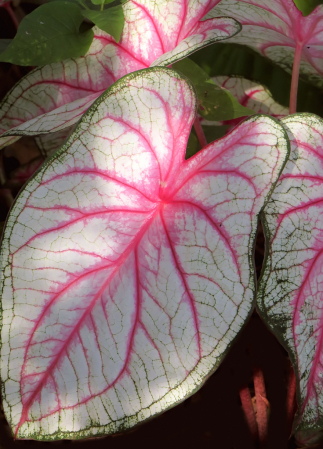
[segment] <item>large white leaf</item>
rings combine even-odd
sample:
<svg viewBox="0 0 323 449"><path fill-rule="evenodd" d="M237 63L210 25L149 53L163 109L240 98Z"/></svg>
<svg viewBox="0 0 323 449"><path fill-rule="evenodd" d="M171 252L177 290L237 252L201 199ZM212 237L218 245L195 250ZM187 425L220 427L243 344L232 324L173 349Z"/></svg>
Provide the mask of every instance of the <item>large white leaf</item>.
<svg viewBox="0 0 323 449"><path fill-rule="evenodd" d="M194 392L217 367L252 310L255 292L254 270L252 256L258 217L280 173L288 152L288 141L282 125L268 116L255 116L245 121L228 136L208 146L191 159L185 161L186 144L195 116L197 103L192 86L174 71L166 68L153 68L131 74L113 85L90 109L68 141L36 175L19 195L7 221L1 252L2 294L1 371L5 415L17 437L41 439L80 438L116 432L133 426L173 406Z"/></svg>
<svg viewBox="0 0 323 449"><path fill-rule="evenodd" d="M283 119L282 122L288 132L291 143L291 156L275 189L271 199L265 209L264 222L268 243L265 270L260 283L258 298L258 306L263 318L288 350L296 373L298 392L298 415L294 423L299 442L303 444L313 442L323 434L323 336L322 330L323 310L323 283L322 268L323 232L323 121L315 115L307 114L297 114Z"/></svg>

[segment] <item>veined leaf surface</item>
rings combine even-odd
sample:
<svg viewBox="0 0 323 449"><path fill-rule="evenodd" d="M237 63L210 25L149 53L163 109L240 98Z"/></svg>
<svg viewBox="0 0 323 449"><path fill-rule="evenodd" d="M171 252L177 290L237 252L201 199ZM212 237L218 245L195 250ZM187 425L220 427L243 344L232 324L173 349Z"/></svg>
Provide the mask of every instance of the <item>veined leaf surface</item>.
<svg viewBox="0 0 323 449"><path fill-rule="evenodd" d="M252 310L255 290L252 256L258 217L281 171L289 150L286 134L279 122L267 116L252 116L224 138L209 145L195 156L185 162L186 143L195 117L197 103L192 86L174 71L166 68L153 68L129 75L113 85L90 109L68 141L36 175L20 194L9 216L3 240L1 261L2 287L1 375L3 384L3 403L7 419L17 437L41 439L80 438L116 432L133 426L173 406L195 391L218 365Z"/></svg>
<svg viewBox="0 0 323 449"><path fill-rule="evenodd" d="M57 123L53 116L57 111L60 130L64 125L60 118L65 117L67 127L78 121L81 115L98 96L119 78L131 72L146 68L152 65L168 65L190 54L203 46L226 39L240 31L241 27L233 18L219 18L200 21L205 15L219 0L186 1L182 0L130 0L123 4L125 22L120 42L116 43L113 37L98 28L94 28L94 38L88 53L83 57L67 60L36 69L20 81L5 98L0 107L0 132L16 136L57 131ZM7 145L12 137L2 137L0 141L0 147ZM83 102L83 106L77 102ZM49 119L47 113L51 113Z"/></svg>
<svg viewBox="0 0 323 449"><path fill-rule="evenodd" d="M323 212L322 206L323 192L323 121L313 114L297 114L283 119L282 122L288 131L291 144L291 156L275 189L271 199L265 208L264 221L268 242L265 270L260 283L258 298L258 306L263 318L289 351L296 375L298 388L298 415L295 421L295 428L298 433L300 443L312 442L323 433L323 396L322 383L323 375L322 290Z"/></svg>
<svg viewBox="0 0 323 449"><path fill-rule="evenodd" d="M318 6L309 16L304 17L292 0L222 0L220 4L213 9L207 17L229 15L237 19L243 26L242 32L236 37L231 38L230 42L234 42L247 45L257 50L277 63L291 73L296 46L300 46L302 50L302 56L300 70L300 74L318 86L323 87L323 5Z"/></svg>

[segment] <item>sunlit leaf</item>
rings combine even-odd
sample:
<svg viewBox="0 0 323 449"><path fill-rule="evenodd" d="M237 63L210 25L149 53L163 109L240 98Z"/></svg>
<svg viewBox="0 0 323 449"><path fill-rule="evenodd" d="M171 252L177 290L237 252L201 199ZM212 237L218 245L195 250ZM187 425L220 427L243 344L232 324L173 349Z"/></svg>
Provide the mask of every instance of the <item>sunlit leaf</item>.
<svg viewBox="0 0 323 449"><path fill-rule="evenodd" d="M87 54L82 58L67 60L36 69L20 81L6 97L0 106L0 133L9 131L14 136L22 134L34 135L40 130L44 133L57 131L57 122L54 118L56 108L62 108L57 112L65 114L66 127L77 122L90 103L119 78L131 72L154 65L168 65L211 43L223 40L238 32L242 27L232 18L219 18L201 21L205 14L220 0L202 0L198 3L194 0L187 2L183 0L131 0L123 4L125 23L120 42L117 44L112 36L95 27L93 42ZM0 138L0 148L16 137ZM84 99L83 110L73 104L81 99ZM34 127L34 122L28 122L43 115ZM45 114L51 113L49 121ZM61 121L60 128L65 125Z"/></svg>
<svg viewBox="0 0 323 449"><path fill-rule="evenodd" d="M4 52L0 54L0 61L7 62L23 66L48 64L68 58L81 56L85 55L89 48L93 39L93 31L89 30L84 33L80 33L79 29L83 19L80 8L76 5L70 2L62 1L58 1L42 5L25 17L21 22L15 37Z"/></svg>
<svg viewBox="0 0 323 449"><path fill-rule="evenodd" d="M303 445L315 442L323 433L323 392L322 388L323 370L323 338L322 327L323 279L322 275L323 229L323 121L315 115L307 114L297 114L283 119L282 122L288 132L291 144L291 156L275 189L271 199L266 207L263 220L268 243L265 270L259 287L258 304L261 315L289 352L297 378L298 415L295 420L295 428L299 442Z"/></svg>
<svg viewBox="0 0 323 449"><path fill-rule="evenodd" d="M243 30L237 37L233 37L230 41L250 46L277 63L291 73L296 45L302 48L302 56L300 70L301 75L318 86L323 88L323 6L318 6L309 16L304 17L292 0L222 0L220 4L212 10L208 17L228 15L237 19L243 25Z"/></svg>
<svg viewBox="0 0 323 449"><path fill-rule="evenodd" d="M1 257L2 287L1 371L3 404L6 417L17 438L52 439L98 436L127 429L160 413L191 395L217 367L251 312L254 303L255 283L252 257L259 213L268 199L288 154L288 141L283 127L273 118L257 115L245 121L229 135L210 145L188 160L184 160L187 140L195 117L197 104L193 87L175 71L165 68L154 68L132 74L115 83L90 109L68 141L24 188L11 211L4 234Z"/></svg>

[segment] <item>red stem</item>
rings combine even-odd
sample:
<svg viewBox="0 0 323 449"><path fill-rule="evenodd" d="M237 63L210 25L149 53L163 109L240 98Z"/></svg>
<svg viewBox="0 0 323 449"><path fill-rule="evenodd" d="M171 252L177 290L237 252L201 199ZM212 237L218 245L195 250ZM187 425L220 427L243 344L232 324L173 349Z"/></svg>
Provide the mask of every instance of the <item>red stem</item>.
<svg viewBox="0 0 323 449"><path fill-rule="evenodd" d="M288 429L290 430L292 426L293 421L296 408L296 377L293 369L291 366L290 373L288 382L287 399L287 409Z"/></svg>
<svg viewBox="0 0 323 449"><path fill-rule="evenodd" d="M3 5L7 11L11 18L13 23L14 23L16 30L17 30L19 26L19 22L12 8L11 7L10 2L8 2Z"/></svg>
<svg viewBox="0 0 323 449"><path fill-rule="evenodd" d="M256 400L257 408L257 423L258 425L259 441L262 448L267 439L268 428L267 411L268 402L266 397L266 393L263 373L260 368L255 368L253 376L254 384Z"/></svg>
<svg viewBox="0 0 323 449"><path fill-rule="evenodd" d="M258 437L258 428L251 397L250 391L247 385L246 385L241 388L239 392L243 410L249 429L251 434L254 441L257 441Z"/></svg>
<svg viewBox="0 0 323 449"><path fill-rule="evenodd" d="M197 135L201 148L203 148L207 145L207 141L202 128L198 115L195 119L194 124L195 131Z"/></svg>
<svg viewBox="0 0 323 449"><path fill-rule="evenodd" d="M301 58L303 45L299 43L298 42L295 51L293 66L292 77L290 96L290 100L289 113L292 114L296 112L297 104L297 94L298 88L299 74Z"/></svg>

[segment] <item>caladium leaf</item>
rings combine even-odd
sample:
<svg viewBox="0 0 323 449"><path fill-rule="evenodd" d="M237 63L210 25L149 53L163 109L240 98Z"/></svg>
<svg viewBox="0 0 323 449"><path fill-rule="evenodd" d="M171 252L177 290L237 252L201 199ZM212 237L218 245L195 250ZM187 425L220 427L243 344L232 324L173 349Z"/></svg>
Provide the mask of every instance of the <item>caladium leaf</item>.
<svg viewBox="0 0 323 449"><path fill-rule="evenodd" d="M251 109L256 113L260 113L267 114L279 119L289 114L289 110L275 101L270 92L266 87L256 82L240 77L218 76L211 78L214 82L223 88L228 90L237 100L239 103L247 108Z"/></svg>
<svg viewBox="0 0 323 449"><path fill-rule="evenodd" d="M30 135L29 125L24 123L41 115L47 120L45 113L51 112L67 104L86 97L90 100L92 95L99 95L118 79L128 73L154 65L167 65L186 56L200 48L211 43L223 40L240 31L241 27L233 18L219 18L201 21L204 16L219 0L203 0L198 3L194 0L187 2L183 0L130 0L123 5L125 24L120 42L117 44L111 36L95 27L93 42L86 56L75 60L71 59L36 69L20 81L6 97L0 107L0 133L16 128L10 132L15 136L22 130L25 135ZM73 110L66 115L67 127L71 125L76 115L79 120L79 109L74 114ZM8 144L8 138L0 138L0 148Z"/></svg>
<svg viewBox="0 0 323 449"><path fill-rule="evenodd" d="M291 73L295 52L295 48L299 46L301 53L300 74L321 88L323 84L323 6L318 6L309 16L304 17L292 0L222 0L220 4L212 10L207 17L230 15L241 22L243 29L239 36L233 37L230 41L250 46L271 59Z"/></svg>
<svg viewBox="0 0 323 449"><path fill-rule="evenodd" d="M323 246L322 239L323 219L322 209L323 187L323 121L313 114L298 114L281 120L288 131L291 144L291 156L275 189L271 199L265 209L264 222L268 243L265 268L259 288L258 307L263 318L288 350L295 370L298 388L298 415L295 421L295 429L299 434L299 441L305 444L305 438L313 441L323 433L323 400L322 383L323 373L322 294L322 254Z"/></svg>
<svg viewBox="0 0 323 449"><path fill-rule="evenodd" d="M153 68L131 74L116 83L92 106L68 141L40 170L20 194L9 216L3 240L1 257L2 289L1 374L3 385L3 403L7 419L18 438L52 439L89 437L123 430L154 416L181 401L196 390L218 365L252 310L255 291L254 270L252 256L258 216L269 196L288 154L289 144L283 127L274 119L264 116L252 116L226 137L208 146L191 159L184 161L187 140L195 117L197 103L193 87L175 71L167 68Z"/></svg>
<svg viewBox="0 0 323 449"><path fill-rule="evenodd" d="M54 152L62 146L62 145L72 133L74 130L76 125L75 125L55 133L51 133L40 135L35 137L35 141L43 157L46 158L54 154Z"/></svg>
<svg viewBox="0 0 323 449"><path fill-rule="evenodd" d="M25 17L21 22L15 37L4 52L0 54L0 61L24 66L35 65L42 65L58 61L72 57L78 57L86 54L93 40L93 31L90 29L83 33L80 32L80 26L83 20L80 8L76 5L72 3L64 1L58 1L42 5Z"/></svg>

